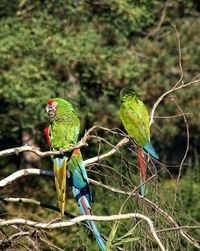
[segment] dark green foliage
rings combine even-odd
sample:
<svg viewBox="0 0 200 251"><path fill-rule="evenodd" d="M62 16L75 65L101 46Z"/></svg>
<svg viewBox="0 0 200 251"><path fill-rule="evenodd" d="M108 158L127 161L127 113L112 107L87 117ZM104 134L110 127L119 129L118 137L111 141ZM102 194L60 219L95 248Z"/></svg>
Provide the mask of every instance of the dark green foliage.
<svg viewBox="0 0 200 251"><path fill-rule="evenodd" d="M80 111L84 123L82 129L90 127L94 123L100 123L109 127L120 126L118 111L119 103L117 102L119 91L122 87L134 85L141 95L141 99L151 106L159 95L173 86L178 80L180 76L180 71L178 67L178 47L175 33L170 23L176 24L180 34L184 76L184 81L188 81L198 74L198 40L199 34L198 25L199 19L195 17L198 6L191 1L179 2L169 5L166 11L166 18L161 29L155 32L160 15L165 5L163 1L150 1L146 2L140 1L80 1L79 5L73 1L52 1L16 1L11 4L1 3L4 10L1 15L0 32L1 36L0 49L1 57L0 62L1 66L0 91L3 108L0 116L2 123L0 131L1 137L10 137L20 141L20 130L27 128L36 128L34 135L47 119L44 114L44 106L48 98L58 96L70 98ZM177 137L185 138L184 132L183 119L165 119L156 121L158 125L152 128L161 149L170 148L168 143ZM190 125L195 133L190 135L194 139L195 145L198 140L197 119L198 87L192 87L185 90L177 92L177 101L185 112L189 112ZM177 115L179 111L174 103L167 99L159 106L157 115ZM149 40L148 34L154 34Z"/></svg>

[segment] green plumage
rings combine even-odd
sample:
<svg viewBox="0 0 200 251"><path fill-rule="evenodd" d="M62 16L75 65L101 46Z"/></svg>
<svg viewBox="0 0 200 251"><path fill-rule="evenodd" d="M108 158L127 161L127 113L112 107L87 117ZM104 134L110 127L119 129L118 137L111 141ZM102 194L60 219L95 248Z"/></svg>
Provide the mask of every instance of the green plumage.
<svg viewBox="0 0 200 251"><path fill-rule="evenodd" d="M129 88L124 88L120 93L120 98L122 103L120 109L120 118L127 132L134 140L137 145L136 149L138 162L138 166L140 170L141 188L141 194L144 198L145 194L145 187L146 175L147 163L143 151L144 150L154 158L159 160L159 158L153 147L150 142L150 127L148 110L142 101L138 97L135 93L133 89Z"/></svg>
<svg viewBox="0 0 200 251"><path fill-rule="evenodd" d="M120 95L121 101L122 103L120 109L120 118L127 132L130 136L134 138L135 142L141 147L144 147L148 140L149 143L150 141L149 117L147 109L143 102L139 99L132 89L125 88L121 91Z"/></svg>
<svg viewBox="0 0 200 251"><path fill-rule="evenodd" d="M79 131L80 131L80 122L78 117L74 112L72 105L67 101L60 98L55 98L51 100L58 103L58 104L56 108L56 114L53 123L51 124L50 131L51 144L54 149L59 149L61 148L66 149L77 143Z"/></svg>
<svg viewBox="0 0 200 251"><path fill-rule="evenodd" d="M80 129L80 122L78 116L74 112L72 105L67 101L63 99L59 98L55 98L48 101L47 110L48 114L51 119L51 123L49 129L49 138L50 136L51 147L55 150L67 149L77 143L79 133ZM66 186L66 173L68 158L67 156L60 154L62 155L53 157L54 167L55 186L57 191L58 201L60 209L62 216L64 213L65 208Z"/></svg>

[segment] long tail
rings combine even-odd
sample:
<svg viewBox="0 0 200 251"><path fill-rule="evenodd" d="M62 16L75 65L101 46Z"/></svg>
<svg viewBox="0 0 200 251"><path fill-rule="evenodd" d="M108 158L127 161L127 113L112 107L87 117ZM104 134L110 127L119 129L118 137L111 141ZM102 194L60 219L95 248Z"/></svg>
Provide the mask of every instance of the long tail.
<svg viewBox="0 0 200 251"><path fill-rule="evenodd" d="M58 157L54 158L54 170L55 184L58 198L58 202L60 210L62 215L64 215L65 207L66 188L66 171L67 161L67 157Z"/></svg>
<svg viewBox="0 0 200 251"><path fill-rule="evenodd" d="M91 208L88 200L87 195L81 195L75 187L73 187L72 191L77 200L78 204L79 207L82 214L83 215L92 215L91 210ZM87 223L94 235L96 239L98 244L102 251L105 251L106 249L104 242L104 241L101 236L98 230L94 221L87 221Z"/></svg>
<svg viewBox="0 0 200 251"><path fill-rule="evenodd" d="M150 142L147 142L144 147L145 150L153 157L158 160L159 158L158 154L156 153L153 147Z"/></svg>
<svg viewBox="0 0 200 251"><path fill-rule="evenodd" d="M141 149L140 148L136 148L137 155L138 165L140 169L140 175L141 185L140 189L142 197L146 196L145 195L145 184L144 184L146 180L147 172L147 162L145 157Z"/></svg>

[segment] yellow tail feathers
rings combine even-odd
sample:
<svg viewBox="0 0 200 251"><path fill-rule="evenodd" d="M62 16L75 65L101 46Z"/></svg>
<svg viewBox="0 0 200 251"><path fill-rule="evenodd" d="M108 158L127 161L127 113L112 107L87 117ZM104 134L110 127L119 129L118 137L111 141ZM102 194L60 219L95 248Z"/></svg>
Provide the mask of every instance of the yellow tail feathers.
<svg viewBox="0 0 200 251"><path fill-rule="evenodd" d="M67 158L63 158L62 166L60 168L57 164L56 159L54 161L54 170L55 184L58 198L58 202L60 210L62 215L64 215L65 207L66 188L66 174Z"/></svg>

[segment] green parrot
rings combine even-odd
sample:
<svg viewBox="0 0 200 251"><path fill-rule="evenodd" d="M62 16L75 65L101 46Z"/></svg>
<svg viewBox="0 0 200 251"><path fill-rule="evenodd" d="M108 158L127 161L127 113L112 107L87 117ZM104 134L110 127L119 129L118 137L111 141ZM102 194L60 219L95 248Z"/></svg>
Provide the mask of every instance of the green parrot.
<svg viewBox="0 0 200 251"><path fill-rule="evenodd" d="M148 153L155 159L159 159L159 158L153 147L150 142L150 131L149 116L148 111L144 103L140 100L135 92L133 88L125 88L121 90L120 95L121 104L120 109L120 118L124 127L129 135L133 138L138 147L137 146L137 150L138 164L140 169L141 185L141 194L144 198L145 192L145 187L144 183L146 179L146 172L147 166L144 154L141 149L144 149Z"/></svg>
<svg viewBox="0 0 200 251"><path fill-rule="evenodd" d="M59 205L62 215L64 214L65 206L66 175L71 186L73 195L77 202L80 210L83 215L92 215L90 203L94 201L89 185L87 173L85 167L81 153L80 149L76 148L69 154L62 154L63 150L71 147L77 143L80 129L80 122L78 117L75 113L71 104L67 101L63 99L59 98L55 98L48 101L46 108L48 114L51 122L49 127L44 129L44 132L48 143L52 149L56 150L60 150L61 154L62 155L53 157L54 169L55 183L58 196ZM97 228L95 223L92 221L87 221L89 227L93 233L101 250L105 251L105 244L103 239Z"/></svg>
<svg viewBox="0 0 200 251"><path fill-rule="evenodd" d="M68 157L62 154L62 150L69 148L74 145L77 141L80 128L80 122L78 116L74 112L72 105L67 101L60 98L56 98L49 100L47 105L46 110L50 118L49 135L50 140L52 149L61 151L61 156L53 157L54 169L55 184L58 198L58 202L62 216L64 214L65 206L66 181L66 169L67 165Z"/></svg>

